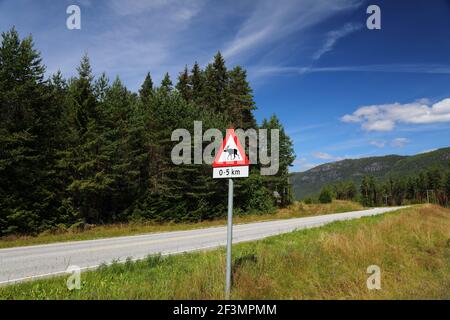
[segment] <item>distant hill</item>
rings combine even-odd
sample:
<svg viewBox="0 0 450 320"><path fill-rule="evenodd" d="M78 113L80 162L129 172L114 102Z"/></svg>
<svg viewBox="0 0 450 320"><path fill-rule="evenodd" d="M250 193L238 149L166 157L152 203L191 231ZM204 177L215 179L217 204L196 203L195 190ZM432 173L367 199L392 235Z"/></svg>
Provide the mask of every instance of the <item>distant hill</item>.
<svg viewBox="0 0 450 320"><path fill-rule="evenodd" d="M447 168L450 160L450 147L411 156L390 155L378 157L372 157L357 159L350 159L321 165L304 172L292 173L290 178L296 198L301 199L307 196L317 194L324 185L340 181L353 181L359 185L363 176L370 175L383 180L389 176L406 176L416 174L422 170L435 166Z"/></svg>

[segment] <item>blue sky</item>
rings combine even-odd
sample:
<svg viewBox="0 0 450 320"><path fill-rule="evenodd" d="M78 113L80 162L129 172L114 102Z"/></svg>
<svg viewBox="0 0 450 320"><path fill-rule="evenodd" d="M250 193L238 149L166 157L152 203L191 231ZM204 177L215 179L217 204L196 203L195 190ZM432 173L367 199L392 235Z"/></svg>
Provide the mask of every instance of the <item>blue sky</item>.
<svg viewBox="0 0 450 320"><path fill-rule="evenodd" d="M218 49L223 53L229 66L241 65L247 69L258 108L256 114L258 121L276 112L294 141L297 158L292 171L305 170L318 164L348 158L390 154L414 154L450 145L450 94L450 0L419 1L305 0L239 0L234 1L178 0L86 0L56 1L8 0L0 2L0 30L7 30L14 24L22 36L33 33L37 48L41 51L49 74L59 69L67 76L73 75L83 52L89 53L95 73L106 72L111 79L119 75L129 88L136 91L149 70L155 81L159 81L167 70L174 79L183 67L197 61L202 65L207 64ZM80 5L82 30L67 30L66 25L66 7L72 4ZM366 26L367 8L371 3L381 7L381 30L368 30Z"/></svg>

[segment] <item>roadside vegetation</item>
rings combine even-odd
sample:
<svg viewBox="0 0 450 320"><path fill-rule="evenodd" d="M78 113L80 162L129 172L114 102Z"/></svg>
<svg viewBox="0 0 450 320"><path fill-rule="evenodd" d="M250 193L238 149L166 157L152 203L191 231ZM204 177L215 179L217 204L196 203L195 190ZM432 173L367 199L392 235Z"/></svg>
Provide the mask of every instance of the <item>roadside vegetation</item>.
<svg viewBox="0 0 450 320"><path fill-rule="evenodd" d="M447 171L437 166L431 166L426 170L422 170L418 174L405 176L390 176L386 179L378 179L373 176L363 176L359 186L359 191L354 181L341 181L328 184L323 187L318 195L308 197L303 200L307 203L329 203L333 199L356 201L367 207L372 207L390 205L401 205L431 203L440 205L446 207L450 207L450 162Z"/></svg>
<svg viewBox="0 0 450 320"><path fill-rule="evenodd" d="M138 92L131 92L119 78L109 79L105 73L94 73L87 55L83 56L73 78L65 78L60 71L52 75L46 74L42 58L35 48L32 37L21 38L16 29L12 28L0 36L0 168L0 236L35 235L43 232L83 227L88 224L111 224L148 221L190 223L221 218L227 213L225 182L212 179L212 167L206 163L175 165L171 155L174 147L184 142L183 156L189 151L185 140L172 141L172 133L177 129L184 129L194 136L194 122L201 123L201 133L215 127L223 134L227 128L279 130L279 169L276 175L268 176L261 175L261 165L252 165L248 179L236 180L234 204L243 212L264 213L273 212L292 203L288 179L289 169L295 158L292 141L286 133L279 119L273 115L257 123L254 113L256 107L246 70L236 65L230 69L219 51L210 63L202 67L197 63L180 71L178 78L172 80L167 72L160 83L154 83L148 72ZM257 154L264 152L272 156L271 147L258 140ZM214 135L213 140L222 138Z"/></svg>
<svg viewBox="0 0 450 320"><path fill-rule="evenodd" d="M234 245L234 282L232 297L236 299L450 299L450 210L432 205L421 205L382 215L334 223L318 228L298 231L253 242ZM102 267L98 270L82 273L81 290L69 291L66 287L67 276L35 281L0 288L0 299L223 299L225 255L224 248L218 250L164 257L150 257L141 261ZM370 264L381 267L381 290L367 290L366 282L370 275L365 272Z"/></svg>
<svg viewBox="0 0 450 320"><path fill-rule="evenodd" d="M195 223L163 223L151 222L116 224L95 226L91 225L75 228L50 231L44 232L36 236L9 236L0 238L0 248L42 244L65 241L87 240L141 234L146 233L184 230L226 225L226 217L219 219L202 221ZM299 202L294 203L286 208L280 209L275 213L269 214L243 214L234 216L234 224L246 223L269 220L296 218L302 217L360 210L365 209L359 204L354 202L337 200L327 204L306 204Z"/></svg>

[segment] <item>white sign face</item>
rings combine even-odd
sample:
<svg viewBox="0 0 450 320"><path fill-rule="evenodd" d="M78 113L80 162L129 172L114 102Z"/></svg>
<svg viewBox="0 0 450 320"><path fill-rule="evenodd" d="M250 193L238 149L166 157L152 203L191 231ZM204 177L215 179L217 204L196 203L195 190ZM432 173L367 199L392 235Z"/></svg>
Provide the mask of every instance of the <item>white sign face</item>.
<svg viewBox="0 0 450 320"><path fill-rule="evenodd" d="M221 153L219 158L217 159L216 163L220 164L222 163L226 163L232 161L242 161L243 157L241 153L234 140L232 135L229 135L228 140L227 140L225 145L224 152Z"/></svg>
<svg viewBox="0 0 450 320"><path fill-rule="evenodd" d="M234 166L232 167L219 167L213 168L213 178L245 178L249 176L249 166Z"/></svg>

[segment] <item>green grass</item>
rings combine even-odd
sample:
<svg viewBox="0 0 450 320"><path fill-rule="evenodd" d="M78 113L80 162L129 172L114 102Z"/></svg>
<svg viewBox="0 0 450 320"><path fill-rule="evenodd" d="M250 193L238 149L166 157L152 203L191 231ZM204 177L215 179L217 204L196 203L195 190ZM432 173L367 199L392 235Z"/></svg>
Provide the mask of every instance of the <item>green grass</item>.
<svg viewBox="0 0 450 320"><path fill-rule="evenodd" d="M69 241L89 240L103 238L133 235L148 233L184 230L226 225L225 217L221 219L205 221L194 223L150 223L135 224L131 223L127 224L118 224L99 226L80 232L70 232L70 231L55 233L46 232L36 236L12 236L0 238L0 248L23 246ZM236 224L268 220L293 218L359 210L364 209L361 205L357 203L346 201L334 201L333 203L324 205L307 205L300 203L296 203L288 208L279 210L273 214L268 214L258 215L252 214L233 217Z"/></svg>
<svg viewBox="0 0 450 320"><path fill-rule="evenodd" d="M299 231L272 237L259 241L244 243L233 246L234 261L233 274L234 281L232 297L236 299L450 299L450 210L430 205L414 207L383 215L330 224L320 228ZM141 261L102 267L98 270L82 273L82 290L69 291L65 285L67 276L28 282L0 288L0 299L223 299L225 255L224 248L211 251L164 257L151 257ZM381 268L381 290L367 290L367 267L374 264Z"/></svg>

